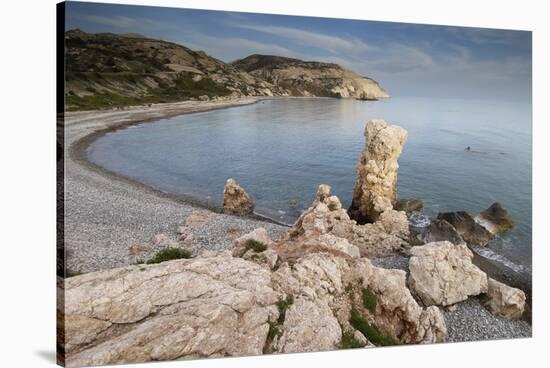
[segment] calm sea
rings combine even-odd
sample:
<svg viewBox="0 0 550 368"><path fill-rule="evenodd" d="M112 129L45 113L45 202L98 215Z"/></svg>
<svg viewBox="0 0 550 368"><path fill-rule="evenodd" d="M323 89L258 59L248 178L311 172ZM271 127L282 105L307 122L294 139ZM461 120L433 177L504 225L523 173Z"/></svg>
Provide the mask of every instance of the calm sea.
<svg viewBox="0 0 550 368"><path fill-rule="evenodd" d="M367 120L378 118L405 128L410 133L401 159L398 184L400 197L418 197L424 201L424 214L433 218L438 212L463 210L476 214L498 200L511 214L517 226L491 243L486 252L529 272L531 264L532 152L532 120L530 103L430 98L395 98L367 103L348 99L302 98L266 100L252 105L181 116L134 126L106 134L89 147L88 155L92 161L109 170L167 192L194 197L221 207L224 184L228 178L234 178L254 197L257 212L288 223L296 219L301 210L309 206L319 184L330 184L345 206L349 205L355 177L355 166L364 143L363 131Z"/></svg>

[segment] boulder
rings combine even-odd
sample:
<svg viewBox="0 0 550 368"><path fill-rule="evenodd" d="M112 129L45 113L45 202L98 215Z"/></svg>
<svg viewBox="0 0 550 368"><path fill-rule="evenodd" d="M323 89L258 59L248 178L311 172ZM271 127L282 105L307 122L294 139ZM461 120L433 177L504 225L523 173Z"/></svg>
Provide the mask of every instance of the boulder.
<svg viewBox="0 0 550 368"><path fill-rule="evenodd" d="M310 207L304 211L289 232L290 241L300 242L306 239L317 239L324 234L328 234L345 239L351 244L358 247L361 256L371 257L386 256L399 252L403 247L408 246L407 240L409 236L409 225L405 212L390 210L381 213L376 222L362 225L351 219L346 211L342 206L338 197L331 195L331 188L327 185L320 185L317 195Z"/></svg>
<svg viewBox="0 0 550 368"><path fill-rule="evenodd" d="M409 286L425 305L436 305L447 306L465 300L470 296L486 293L488 289L488 276L472 263L473 254L464 243L455 245L447 241L442 241L411 248L411 257L409 261Z"/></svg>
<svg viewBox="0 0 550 368"><path fill-rule="evenodd" d="M281 295L272 288L270 271L252 262L233 257L226 252L197 258L171 261L153 265L143 265L96 272L70 278L64 280L65 302L63 312L67 332L66 339L67 366L89 366L177 359L184 357L240 356L261 354L269 329L269 321L278 317L276 302Z"/></svg>
<svg viewBox="0 0 550 368"><path fill-rule="evenodd" d="M232 179L228 179L226 184L224 188L224 194L223 209L224 213L228 214L243 215L250 214L253 212L254 206L252 199L249 194Z"/></svg>
<svg viewBox="0 0 550 368"><path fill-rule="evenodd" d="M436 219L441 219L446 221L452 225L467 244L471 245L484 246L495 237L494 235L484 227L476 222L469 214L463 211L456 212L439 213Z"/></svg>
<svg viewBox="0 0 550 368"><path fill-rule="evenodd" d="M352 203L349 209L350 217L360 223L377 221L381 213L392 209L397 197L398 159L401 153L407 137L407 131L397 125L388 125L382 120L372 120L367 123L365 130L366 143L356 167L356 179Z"/></svg>
<svg viewBox="0 0 550 368"><path fill-rule="evenodd" d="M409 213L420 209L424 206L421 200L416 198L412 198L408 199L398 199L395 203L394 209L397 211L404 211L407 213Z"/></svg>
<svg viewBox="0 0 550 368"><path fill-rule="evenodd" d="M238 238L233 241L232 255L235 257L242 257L248 249L246 249L246 244L248 240L253 240L260 243L264 244L268 246L272 245L273 243L269 236L267 232L264 228L257 228L252 231Z"/></svg>
<svg viewBox="0 0 550 368"><path fill-rule="evenodd" d="M465 242L457 231L450 223L445 220L441 219L434 219L431 223L424 235L424 239L425 243L437 242L442 241L448 241L457 245Z"/></svg>
<svg viewBox="0 0 550 368"><path fill-rule="evenodd" d="M508 286L489 277L488 282L488 290L486 295L482 299L482 305L486 307L490 312L500 317L511 320L521 318L525 310L526 296L522 290Z"/></svg>
<svg viewBox="0 0 550 368"><path fill-rule="evenodd" d="M509 230L514 226L512 218L506 209L503 208L499 202L495 202L488 208L480 213L475 219L478 223L484 227L493 234L503 232Z"/></svg>

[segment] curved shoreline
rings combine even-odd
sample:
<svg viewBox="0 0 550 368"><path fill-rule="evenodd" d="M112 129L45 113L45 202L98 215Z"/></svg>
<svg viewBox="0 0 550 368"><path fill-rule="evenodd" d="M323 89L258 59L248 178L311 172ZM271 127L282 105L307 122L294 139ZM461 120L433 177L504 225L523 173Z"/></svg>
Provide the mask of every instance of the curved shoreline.
<svg viewBox="0 0 550 368"><path fill-rule="evenodd" d="M219 110L250 105L270 98L255 97L229 101L227 105L217 106L200 105L202 102L196 101L199 105L196 110L184 111L171 111L160 116L130 119L130 120L119 122L92 132L69 144L68 151L71 159L83 166L99 174L114 180L121 181L128 185L144 190L150 191L157 195L182 204L190 204L197 207L203 208L216 213L223 213L223 207L205 200L200 200L191 196L166 192L131 178L118 174L103 167L89 160L87 154L88 147L96 140L109 133L132 126L147 123L153 123L159 120L182 115ZM289 225L263 215L256 213L244 217L268 222L283 226L289 226ZM102 110L97 111L87 111L84 113L95 113L101 115ZM159 104L159 106L166 105L172 104ZM78 124L77 121L71 124Z"/></svg>

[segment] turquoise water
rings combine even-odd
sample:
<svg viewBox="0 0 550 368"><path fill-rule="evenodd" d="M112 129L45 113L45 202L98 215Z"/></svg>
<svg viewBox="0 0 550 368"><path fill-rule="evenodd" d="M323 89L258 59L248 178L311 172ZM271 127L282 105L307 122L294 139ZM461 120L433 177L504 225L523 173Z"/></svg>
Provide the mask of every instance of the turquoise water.
<svg viewBox="0 0 550 368"><path fill-rule="evenodd" d="M166 192L189 196L221 206L225 181L232 177L254 197L257 212L290 223L298 216L301 210L309 206L319 184L330 184L345 206L349 205L355 177L355 165L364 143L363 130L368 119L380 118L408 129L409 136L401 158L398 187L401 197L418 197L424 201L424 213L433 218L438 212L463 210L476 214L498 200L509 210L517 226L492 243L490 249L517 264L531 268L531 180L532 126L531 107L530 103L428 98L395 98L372 102L341 99L315 98L266 100L252 105L181 116L130 127L106 134L89 147L88 153L90 160L111 171L132 178Z"/></svg>

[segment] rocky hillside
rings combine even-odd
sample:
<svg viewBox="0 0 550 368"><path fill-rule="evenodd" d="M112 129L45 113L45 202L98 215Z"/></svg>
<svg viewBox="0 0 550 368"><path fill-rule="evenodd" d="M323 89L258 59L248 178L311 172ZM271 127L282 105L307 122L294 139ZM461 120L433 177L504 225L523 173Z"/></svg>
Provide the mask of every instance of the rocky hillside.
<svg viewBox="0 0 550 368"><path fill-rule="evenodd" d="M81 110L150 103L178 101L194 98L208 98L235 95L283 95L287 92L280 89L232 66L208 55L201 51L195 51L174 43L151 39L135 34L120 35L107 33L91 34L76 30L72 30L65 33L66 69L66 109L71 110Z"/></svg>
<svg viewBox="0 0 550 368"><path fill-rule="evenodd" d="M318 63L278 57L254 55L233 63L226 63L212 57L201 51L194 51L184 46L165 41L147 38L138 34L86 33L78 29L65 32L66 110L89 110L143 104L187 100L247 96L316 96L349 97L372 99L388 96L375 81L362 77L335 64Z"/></svg>
<svg viewBox="0 0 550 368"><path fill-rule="evenodd" d="M369 78L361 76L336 64L302 60L268 55L252 55L232 63L235 67L263 80L286 89L294 96L351 97L361 99L372 100L389 97L386 91L375 81Z"/></svg>

